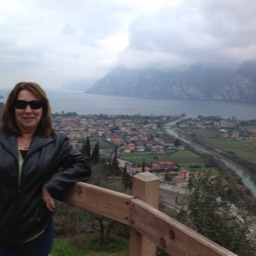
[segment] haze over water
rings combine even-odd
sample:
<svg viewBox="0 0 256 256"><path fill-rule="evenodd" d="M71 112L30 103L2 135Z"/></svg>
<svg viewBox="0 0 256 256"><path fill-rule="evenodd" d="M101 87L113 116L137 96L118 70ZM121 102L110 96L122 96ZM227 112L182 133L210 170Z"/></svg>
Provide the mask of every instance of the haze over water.
<svg viewBox="0 0 256 256"><path fill-rule="evenodd" d="M234 117L240 120L245 120L256 119L256 104L248 103L219 102L215 101L180 100L143 98L128 97L87 94L81 91L59 91L46 91L52 108L52 113L69 112L75 112L80 115L95 114L102 114L115 115L119 114L130 115L134 115L138 114L143 115L179 115L184 113L189 117L197 117L198 115L207 116L218 116L224 118L230 118ZM7 96L9 92L4 91L0 91L0 94ZM5 99L2 100L4 103Z"/></svg>
<svg viewBox="0 0 256 256"><path fill-rule="evenodd" d="M248 103L235 103L225 102L207 101L185 100L169 100L146 98L141 98L117 96L111 96L88 94L76 91L50 91L47 92L52 108L53 113L64 111L65 112L75 112L78 114L106 114L111 115L122 114L133 115L137 114L146 115L178 115L184 113L188 116L195 117L199 115L206 116L218 116L224 118L230 118L235 117L241 120L248 120L256 118L256 104Z"/></svg>

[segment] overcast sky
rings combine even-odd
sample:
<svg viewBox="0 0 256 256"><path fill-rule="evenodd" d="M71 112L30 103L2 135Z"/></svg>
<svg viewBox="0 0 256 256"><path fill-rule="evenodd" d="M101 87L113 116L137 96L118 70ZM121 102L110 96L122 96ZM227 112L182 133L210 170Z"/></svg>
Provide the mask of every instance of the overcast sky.
<svg viewBox="0 0 256 256"><path fill-rule="evenodd" d="M188 65L195 62L226 66L237 66L247 59L256 59L256 0L250 0L91 0L0 0L0 87L13 87L18 81L36 81L46 88L58 88L62 85L76 81L84 81L88 85L101 78L115 67L120 65L135 68L151 67L164 68Z"/></svg>

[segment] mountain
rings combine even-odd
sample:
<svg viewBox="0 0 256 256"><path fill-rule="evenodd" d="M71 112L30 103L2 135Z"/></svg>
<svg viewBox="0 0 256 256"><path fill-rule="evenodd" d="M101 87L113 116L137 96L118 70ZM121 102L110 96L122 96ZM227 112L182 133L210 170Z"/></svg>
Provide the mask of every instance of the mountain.
<svg viewBox="0 0 256 256"><path fill-rule="evenodd" d="M202 64L195 64L186 69L164 71L155 69L128 69L120 67L113 70L107 74L101 79L96 82L86 93L96 94L125 96L158 98L167 99L187 99L210 100L252 102L256 102L256 61L246 61L237 69L207 66Z"/></svg>
<svg viewBox="0 0 256 256"><path fill-rule="evenodd" d="M215 99L220 100L234 101L249 102L256 102L256 61L246 61L248 62L244 62L234 74L230 80L223 86L215 96Z"/></svg>

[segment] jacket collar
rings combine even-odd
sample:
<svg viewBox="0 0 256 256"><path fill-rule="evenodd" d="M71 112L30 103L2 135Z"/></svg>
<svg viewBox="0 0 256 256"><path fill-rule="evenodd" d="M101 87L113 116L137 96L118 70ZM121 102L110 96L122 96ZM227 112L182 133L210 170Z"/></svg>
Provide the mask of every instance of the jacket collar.
<svg viewBox="0 0 256 256"><path fill-rule="evenodd" d="M1 145L11 154L15 157L17 158L18 154L17 144L16 140L16 136L12 134L1 131L0 134L0 145Z"/></svg>
<svg viewBox="0 0 256 256"><path fill-rule="evenodd" d="M5 133L7 132L0 131L0 145L1 145L11 154L15 157L17 158L18 154L17 144L16 135L9 133ZM29 155L33 152L46 145L50 143L54 140L51 136L42 138L36 135L35 135L30 146L28 153Z"/></svg>
<svg viewBox="0 0 256 256"><path fill-rule="evenodd" d="M35 151L44 146L50 143L54 140L51 136L47 137L40 137L36 135L35 135L30 145L29 152L31 152Z"/></svg>

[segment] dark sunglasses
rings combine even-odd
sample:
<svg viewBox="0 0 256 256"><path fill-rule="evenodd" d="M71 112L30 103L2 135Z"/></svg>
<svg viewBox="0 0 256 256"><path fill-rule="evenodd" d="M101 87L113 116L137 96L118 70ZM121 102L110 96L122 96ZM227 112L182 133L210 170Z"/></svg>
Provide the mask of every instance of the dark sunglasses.
<svg viewBox="0 0 256 256"><path fill-rule="evenodd" d="M39 100L28 101L20 100L16 100L14 103L14 107L17 109L24 109L29 105L31 109L39 109L43 107L43 102Z"/></svg>

